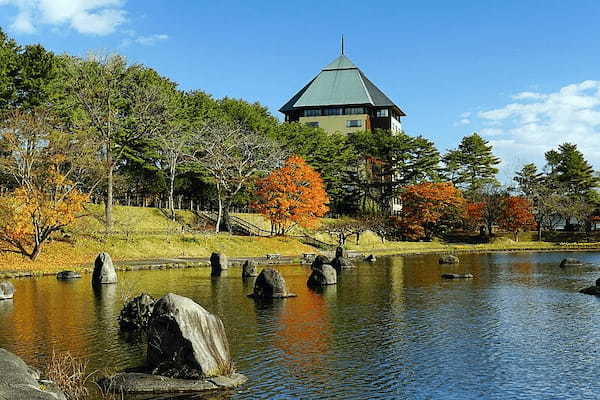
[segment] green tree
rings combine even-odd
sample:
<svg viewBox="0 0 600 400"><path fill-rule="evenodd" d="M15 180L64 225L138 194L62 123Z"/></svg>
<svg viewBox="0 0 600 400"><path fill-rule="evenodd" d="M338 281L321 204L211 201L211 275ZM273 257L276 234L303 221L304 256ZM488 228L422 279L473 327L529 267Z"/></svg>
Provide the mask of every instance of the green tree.
<svg viewBox="0 0 600 400"><path fill-rule="evenodd" d="M553 172L550 174L555 176L557 180L567 186L567 190L571 195L585 194L599 185L599 179L595 175L592 167L577 148L577 144L565 143L559 146L558 151L551 150L545 154L547 162Z"/></svg>
<svg viewBox="0 0 600 400"><path fill-rule="evenodd" d="M457 149L448 151L443 157L443 161L445 166L444 170L447 178L455 184L463 188L468 192L474 192L481 188L487 184L494 184L498 182L495 177L499 170L495 166L499 164L501 160L492 154L492 146L479 135L476 132L471 135L463 138Z"/></svg>
<svg viewBox="0 0 600 400"><path fill-rule="evenodd" d="M538 188L541 183L543 179L543 173L538 172L536 165L532 163L530 163L523 166L521 170L517 172L517 173L513 180L518 183L518 188L521 193L528 199L533 200L537 193Z"/></svg>
<svg viewBox="0 0 600 400"><path fill-rule="evenodd" d="M19 56L20 48L14 40L10 38L0 29L0 109L5 109L12 105L17 97L16 80L19 73L19 64L18 60Z"/></svg>

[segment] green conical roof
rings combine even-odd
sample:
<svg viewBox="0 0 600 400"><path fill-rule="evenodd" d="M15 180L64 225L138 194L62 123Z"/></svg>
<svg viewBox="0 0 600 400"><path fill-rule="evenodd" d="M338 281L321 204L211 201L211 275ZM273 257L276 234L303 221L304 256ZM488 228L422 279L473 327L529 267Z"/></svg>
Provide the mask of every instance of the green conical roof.
<svg viewBox="0 0 600 400"><path fill-rule="evenodd" d="M285 104L279 111L284 112L297 108L344 105L357 105L388 106L395 107L404 115L401 110L357 68L347 56L341 55L329 64L311 81Z"/></svg>

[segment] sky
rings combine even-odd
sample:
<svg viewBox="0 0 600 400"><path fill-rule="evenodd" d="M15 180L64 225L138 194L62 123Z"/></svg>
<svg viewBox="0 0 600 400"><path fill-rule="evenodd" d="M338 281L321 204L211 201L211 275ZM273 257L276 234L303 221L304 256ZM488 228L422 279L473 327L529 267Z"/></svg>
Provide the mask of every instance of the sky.
<svg viewBox="0 0 600 400"><path fill-rule="evenodd" d="M261 102L280 118L277 110L294 94L340 53L340 36L344 34L347 56L408 115L402 120L404 130L411 135L422 135L434 141L442 152L457 146L462 137L477 131L494 146L494 152L503 159L501 179L505 180L524 163L534 161L542 168L544 152L566 141L576 143L594 167L600 167L600 2L584 0L570 1L543 0L421 1L306 1L102 0L0 0L0 27L22 44L40 43L54 52L84 55L90 51L116 52L127 56L130 61L150 66L179 84L183 90L200 89L218 98L226 96Z"/></svg>

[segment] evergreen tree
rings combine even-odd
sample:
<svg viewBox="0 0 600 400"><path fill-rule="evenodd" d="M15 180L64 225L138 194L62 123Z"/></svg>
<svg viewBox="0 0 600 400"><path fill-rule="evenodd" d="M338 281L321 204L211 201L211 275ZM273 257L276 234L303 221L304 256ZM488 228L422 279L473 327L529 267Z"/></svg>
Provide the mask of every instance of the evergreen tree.
<svg viewBox="0 0 600 400"><path fill-rule="evenodd" d="M531 200L535 197L538 187L543 179L543 174L537 171L536 164L530 163L523 166L523 167L519 172L518 170L517 175L512 179L518 183L518 188L524 196Z"/></svg>
<svg viewBox="0 0 600 400"><path fill-rule="evenodd" d="M558 181L566 185L570 195L585 194L597 187L599 183L598 177L594 176L594 170L584 157L575 144L565 143L559 146L558 151L551 151L546 153L546 158L549 165L552 166L553 173Z"/></svg>
<svg viewBox="0 0 600 400"><path fill-rule="evenodd" d="M492 154L492 146L479 135L476 132L471 135L464 137L456 150L450 150L443 158L446 176L455 184L461 186L471 193L476 191L487 184L496 184L497 181L495 177L499 170L495 166L499 164L501 160Z"/></svg>
<svg viewBox="0 0 600 400"><path fill-rule="evenodd" d="M17 91L15 83L18 75L19 69L18 55L20 50L20 48L14 40L10 38L0 29L0 110L3 110L12 105L15 100L17 95Z"/></svg>

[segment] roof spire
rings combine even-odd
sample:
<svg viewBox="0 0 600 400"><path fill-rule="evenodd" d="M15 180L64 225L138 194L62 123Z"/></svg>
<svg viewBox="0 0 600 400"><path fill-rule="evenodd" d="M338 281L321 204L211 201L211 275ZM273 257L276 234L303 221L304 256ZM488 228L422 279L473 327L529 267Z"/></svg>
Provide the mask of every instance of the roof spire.
<svg viewBox="0 0 600 400"><path fill-rule="evenodd" d="M344 55L344 36L342 33L341 40L341 55Z"/></svg>

